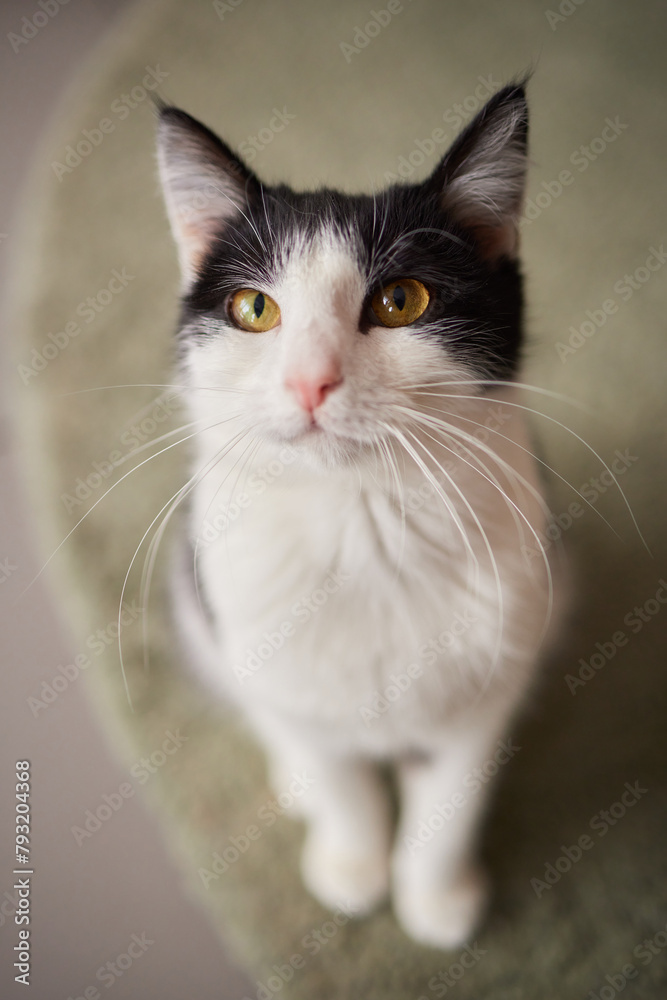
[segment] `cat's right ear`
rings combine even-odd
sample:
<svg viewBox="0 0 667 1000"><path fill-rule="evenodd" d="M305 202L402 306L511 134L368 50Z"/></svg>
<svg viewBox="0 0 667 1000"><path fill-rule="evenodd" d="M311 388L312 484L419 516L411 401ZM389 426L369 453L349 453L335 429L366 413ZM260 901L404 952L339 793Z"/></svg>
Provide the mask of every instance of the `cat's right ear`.
<svg viewBox="0 0 667 1000"><path fill-rule="evenodd" d="M159 108L157 143L159 170L169 219L178 250L184 289L191 287L197 276L202 262L227 222L244 211L249 202L259 191L259 183L255 176L213 132L180 109L164 106Z"/></svg>

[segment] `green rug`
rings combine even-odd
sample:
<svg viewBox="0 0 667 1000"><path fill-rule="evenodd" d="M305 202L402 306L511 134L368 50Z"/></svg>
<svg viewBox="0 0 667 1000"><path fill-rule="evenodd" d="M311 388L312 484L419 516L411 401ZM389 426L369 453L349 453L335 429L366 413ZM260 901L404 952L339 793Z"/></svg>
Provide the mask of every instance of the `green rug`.
<svg viewBox="0 0 667 1000"><path fill-rule="evenodd" d="M464 1000L663 998L667 981L667 922L665 665L667 550L665 519L665 215L664 42L667 14L658 3L637 6L600 0L543 4L413 0L316 4L298 0L163 1L139 5L88 63L38 158L26 205L25 238L17 269L14 401L45 559L89 510L49 564L50 575L81 638L81 669L114 745L128 762L156 752L161 763L147 790L190 886L257 985L252 996L315 1000L426 1000L451 995ZM568 406L531 392L525 401L549 414L532 420L544 459L591 502L587 508L556 475L549 475L558 528L573 562L577 589L570 621L513 741L522 748L502 770L483 845L497 887L489 916L470 948L447 953L417 947L401 933L388 907L363 923L327 913L305 894L296 871L302 827L285 817L268 789L262 759L241 726L200 691L177 658L164 592L165 555L159 555L148 615L136 611L145 541L128 580L122 642L130 710L114 634L123 579L145 531L183 481L184 446L175 446L122 479L135 465L181 437L159 438L178 425L169 384L178 269L156 181L151 88L219 130L265 180L370 190L397 176L424 177L455 133L497 86L531 67L532 167L523 242L531 335L527 381L577 400L585 407ZM649 557L618 490L578 434L614 469L650 549ZM180 744L172 754L158 753L170 732ZM144 627L150 666L144 667Z"/></svg>

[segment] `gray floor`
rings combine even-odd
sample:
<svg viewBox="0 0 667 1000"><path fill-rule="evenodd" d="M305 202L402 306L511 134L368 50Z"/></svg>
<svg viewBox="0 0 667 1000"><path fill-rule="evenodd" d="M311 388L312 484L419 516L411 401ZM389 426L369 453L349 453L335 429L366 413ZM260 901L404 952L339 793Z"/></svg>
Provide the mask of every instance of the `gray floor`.
<svg viewBox="0 0 667 1000"><path fill-rule="evenodd" d="M230 1000L256 995L228 962L202 913L185 896L179 875L165 852L155 822L136 797L128 800L100 831L78 846L71 831L85 802L95 809L105 793L113 793L126 777L109 755L81 689L75 684L35 720L26 699L39 695L41 684L76 653L45 584L40 581L20 597L39 567L29 512L20 484L20 458L13 449L7 391L0 398L0 627L3 668L0 716L0 996L51 1000L100 997L113 988L112 999L176 1000L182 998ZM21 32L23 18L40 10L36 0L2 0L0 18L0 284L6 290L8 266L18 237L15 208L26 166L62 92L88 51L129 4L124 0L70 0L30 40L14 51L8 34ZM30 990L14 983L13 948L19 937L12 910L15 760L28 758L32 764L33 861L31 940L33 956ZM133 934L152 942L119 978L97 978L98 969L125 953ZM3 310L0 356L7 385L10 330Z"/></svg>

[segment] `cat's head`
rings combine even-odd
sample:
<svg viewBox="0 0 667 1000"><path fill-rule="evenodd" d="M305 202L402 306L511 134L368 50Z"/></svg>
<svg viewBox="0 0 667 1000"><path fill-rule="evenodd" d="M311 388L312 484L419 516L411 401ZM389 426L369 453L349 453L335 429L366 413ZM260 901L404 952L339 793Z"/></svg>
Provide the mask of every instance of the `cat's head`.
<svg viewBox="0 0 667 1000"><path fill-rule="evenodd" d="M396 185L374 195L349 195L326 189L305 193L264 185L230 149L205 127L177 108L161 108L158 138L159 163L167 208L178 248L183 280L182 342L184 367L194 392L206 392L224 414L259 441L291 444L306 456L336 464L363 455L398 428L410 427L414 412L426 413L436 400L432 392L476 394L495 381L511 379L516 371L521 343L522 290L517 258L518 224L525 184L528 118L523 84L513 84L496 93L460 136L423 183Z"/></svg>

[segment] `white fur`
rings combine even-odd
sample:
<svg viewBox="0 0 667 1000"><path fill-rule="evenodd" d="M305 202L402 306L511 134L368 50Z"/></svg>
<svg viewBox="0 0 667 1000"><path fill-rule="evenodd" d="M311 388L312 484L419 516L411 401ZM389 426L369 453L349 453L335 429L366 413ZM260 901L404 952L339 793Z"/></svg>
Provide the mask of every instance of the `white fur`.
<svg viewBox="0 0 667 1000"><path fill-rule="evenodd" d="M516 391L509 387L481 397L468 368L448 358L441 346L406 329L357 329L365 290L350 248L333 233L323 233L315 244L294 249L279 282L262 290L280 303L281 326L262 334L245 333L220 320L220 335L191 343L186 356L187 402L193 420L200 420L192 471L208 470L194 488L190 531L200 588L212 616L210 649L198 667L218 693L240 705L266 751L277 788L293 770L306 771L315 781L298 805L309 823L302 866L307 886L329 907L344 903L366 912L385 896L392 882L395 911L407 932L422 943L448 947L467 939L479 918L487 890L475 859L475 839L485 802L485 790L457 812L423 850L410 853L403 843L440 804L459 791L465 774L492 756L531 680L549 614L548 566L522 557L521 544L535 549L544 518L535 468ZM293 375L314 379L334 364L343 378L318 410L316 429L286 384ZM407 405L430 415L434 406L461 430L468 453L453 455L398 409ZM371 719L361 711L412 663L423 671L385 712ZM402 796L399 831L391 833L388 804L375 761L395 762ZM422 648L456 622L474 620L440 652L425 653ZM415 433L430 454L416 445L426 473L386 428ZM195 604L177 600L188 630L208 628ZM241 512L219 533L203 530L234 502ZM394 477L379 458L378 438L391 441L396 460ZM500 405L504 420L497 432L482 429ZM293 631L269 657L260 658L271 646L291 624ZM262 662L258 670L243 671L249 650ZM452 382L425 395L407 387ZM438 488L423 489L429 474L437 473ZM446 462L451 481L437 469ZM306 599L317 609L306 615Z"/></svg>

